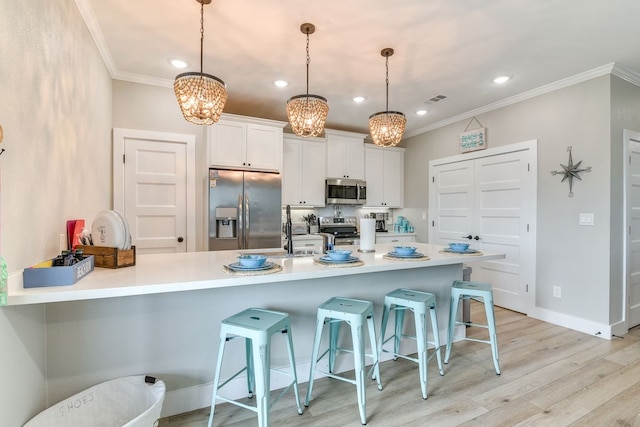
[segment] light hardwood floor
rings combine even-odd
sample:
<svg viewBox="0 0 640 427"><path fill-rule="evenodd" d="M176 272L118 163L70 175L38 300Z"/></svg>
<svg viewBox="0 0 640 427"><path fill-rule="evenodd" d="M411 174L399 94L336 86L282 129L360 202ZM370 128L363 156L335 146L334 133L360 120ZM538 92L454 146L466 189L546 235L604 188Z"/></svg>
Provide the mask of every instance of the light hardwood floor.
<svg viewBox="0 0 640 427"><path fill-rule="evenodd" d="M418 379L417 365L406 360L388 361L381 363L382 391L378 391L373 380L367 384L367 426L640 426L640 328L635 328L623 337L609 341L543 322L504 309L496 308L501 376L495 374L488 345L466 341L455 343L449 364L445 366L445 376L439 376L434 358L429 365L429 398L422 400ZM271 411L271 426L360 426L354 385L325 378L314 382L313 398L303 415L297 415L292 391L281 399ZM258 426L255 413L227 404L217 405L214 426ZM209 408L162 419L159 427L202 427L207 425ZM483 307L479 304L472 303L472 320L484 321ZM486 336L486 329L468 328L469 336ZM303 400L306 387L304 382L300 390Z"/></svg>

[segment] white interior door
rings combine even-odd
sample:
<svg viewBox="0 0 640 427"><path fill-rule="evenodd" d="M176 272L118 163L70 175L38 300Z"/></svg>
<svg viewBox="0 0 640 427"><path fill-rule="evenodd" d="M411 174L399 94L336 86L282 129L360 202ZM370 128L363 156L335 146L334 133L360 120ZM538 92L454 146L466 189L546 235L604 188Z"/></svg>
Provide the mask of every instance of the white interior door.
<svg viewBox="0 0 640 427"><path fill-rule="evenodd" d="M534 306L535 258L535 235L534 231L535 217L536 162L535 143L514 145L491 151L487 150L470 159L465 155L430 163L432 180L430 187L431 222L430 241L441 244L457 241L467 242L481 251L506 253L505 259L472 264L472 279L492 284L495 304L513 310L526 313Z"/></svg>
<svg viewBox="0 0 640 427"><path fill-rule="evenodd" d="M132 240L138 254L153 253L182 252L195 250L195 219L193 218L195 194L195 180L193 172L194 146L194 137L189 135L181 135L119 129L114 129L114 183L118 177L122 181L114 185L114 208L122 212L130 225ZM122 152L122 157L116 154L116 145ZM116 187L122 191L116 195ZM121 165L116 173L116 164Z"/></svg>
<svg viewBox="0 0 640 427"><path fill-rule="evenodd" d="M467 242L467 237L473 232L474 198L474 178L475 164L473 160L441 164L431 169L431 192L432 200L430 204L432 215L432 228L434 233L430 241L436 244L446 244L456 241Z"/></svg>
<svg viewBox="0 0 640 427"><path fill-rule="evenodd" d="M626 274L628 302L627 327L631 328L640 324L640 133L625 130L625 136L626 148L629 160L627 164L625 178L625 191L627 234Z"/></svg>

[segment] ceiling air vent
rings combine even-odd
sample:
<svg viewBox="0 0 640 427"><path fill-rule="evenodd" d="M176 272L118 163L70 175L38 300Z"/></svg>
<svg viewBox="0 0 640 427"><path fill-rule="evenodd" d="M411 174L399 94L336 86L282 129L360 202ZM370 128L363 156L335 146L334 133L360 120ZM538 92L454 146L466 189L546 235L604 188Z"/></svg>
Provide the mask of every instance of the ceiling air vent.
<svg viewBox="0 0 640 427"><path fill-rule="evenodd" d="M424 102L427 104L431 104L436 103L447 98L447 96L443 95L438 95Z"/></svg>

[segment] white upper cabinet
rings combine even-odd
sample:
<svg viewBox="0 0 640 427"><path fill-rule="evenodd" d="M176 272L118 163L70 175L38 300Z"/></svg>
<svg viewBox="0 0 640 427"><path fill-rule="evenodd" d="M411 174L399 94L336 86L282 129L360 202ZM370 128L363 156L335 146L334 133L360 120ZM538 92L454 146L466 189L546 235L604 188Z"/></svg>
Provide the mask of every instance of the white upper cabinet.
<svg viewBox="0 0 640 427"><path fill-rule="evenodd" d="M244 169L267 170L273 170L282 171L283 129L286 123L240 116L224 115L217 123L209 127L207 131L207 137L209 157L209 165Z"/></svg>
<svg viewBox="0 0 640 427"><path fill-rule="evenodd" d="M326 172L324 160L326 156L326 141L312 138L303 138L287 135L284 140L284 162L282 180L282 205L321 207L325 205L325 182Z"/></svg>
<svg viewBox="0 0 640 427"><path fill-rule="evenodd" d="M404 201L404 148L383 148L377 147L371 144L365 144L365 179L367 183L367 201L366 206L371 207L380 207L399 208L403 207Z"/></svg>
<svg viewBox="0 0 640 427"><path fill-rule="evenodd" d="M327 178L339 178L364 179L365 175L364 160L364 142L365 134L361 134L324 129L327 141Z"/></svg>

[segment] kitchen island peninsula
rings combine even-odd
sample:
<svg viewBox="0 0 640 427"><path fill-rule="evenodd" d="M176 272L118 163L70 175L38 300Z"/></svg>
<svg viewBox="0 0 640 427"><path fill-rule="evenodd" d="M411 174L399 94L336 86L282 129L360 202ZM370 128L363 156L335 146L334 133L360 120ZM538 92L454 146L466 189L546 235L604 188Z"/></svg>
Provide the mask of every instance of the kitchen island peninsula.
<svg viewBox="0 0 640 427"><path fill-rule="evenodd" d="M504 259L504 254L442 254L443 246L415 243L416 249L430 259L406 260L389 259L386 254L394 249L392 244L378 244L374 253L357 253L358 247L346 247L365 263L356 267L336 267L319 265L314 257L279 257L274 251L268 260L280 266L275 273L254 275L229 273L223 266L235 262L238 254L252 251L228 251L143 255L137 257L136 266L113 270L99 268L72 286L22 289L22 274L12 276L9 283L9 306L45 304L44 318L48 401L52 404L102 381L133 374L148 374L163 379L167 385L163 417L209 406L218 345L219 326L223 319L248 307L260 307L290 313L299 380L304 383L309 369L317 306L331 297L338 296L371 300L374 304L376 326L378 330L385 293L400 287L405 287L430 292L436 295L441 342L445 342L451 283L462 278L463 263ZM236 372L244 361L244 343L229 347L227 372ZM272 345L272 367L287 366L287 356L282 345ZM352 369L350 357L336 360L337 371ZM246 392L244 380L237 378L231 387L242 397ZM273 376L272 389L282 386L277 376ZM412 332L412 322L406 322L407 334ZM406 353L416 352L407 345ZM253 251L268 254L270 250Z"/></svg>

